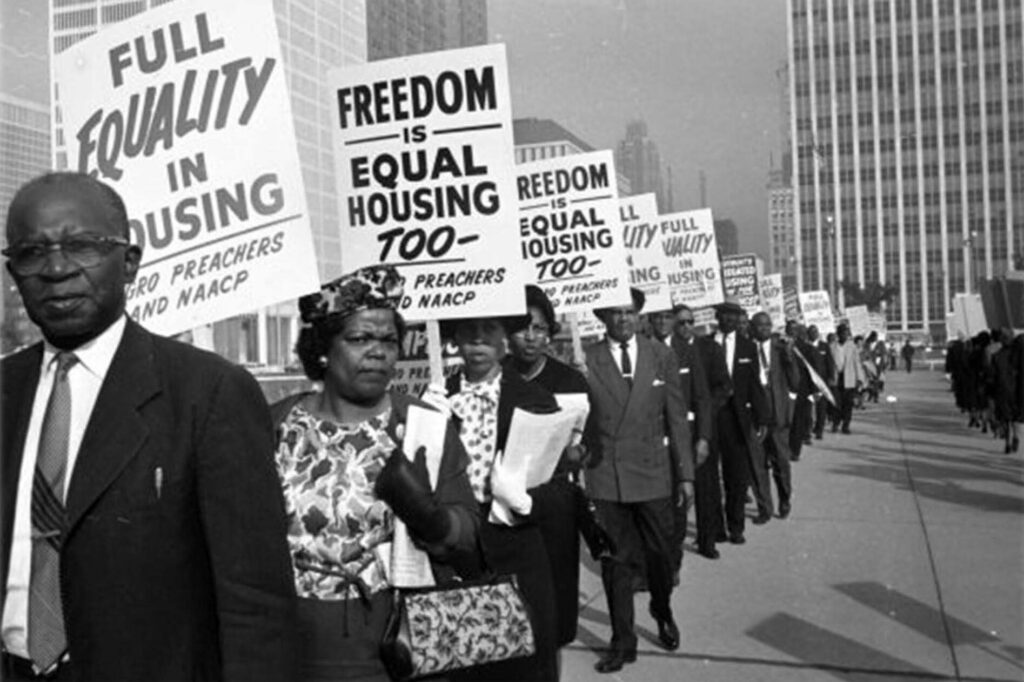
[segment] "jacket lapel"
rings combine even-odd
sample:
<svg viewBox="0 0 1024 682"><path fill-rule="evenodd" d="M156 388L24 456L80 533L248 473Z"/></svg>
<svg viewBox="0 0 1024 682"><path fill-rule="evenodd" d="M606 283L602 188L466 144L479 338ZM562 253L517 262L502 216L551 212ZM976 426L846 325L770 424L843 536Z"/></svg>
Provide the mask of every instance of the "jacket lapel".
<svg viewBox="0 0 1024 682"><path fill-rule="evenodd" d="M147 332L129 320L123 337L102 386L85 432L68 488L67 501L68 528L70 534L83 515L109 486L139 450L148 437L149 429L139 409L160 391L153 351L153 343Z"/></svg>
<svg viewBox="0 0 1024 682"><path fill-rule="evenodd" d="M0 453L0 509L2 519L3 582L6 586L8 561L20 472L25 440L38 381L43 347L41 343L6 361L3 366L2 381L2 446Z"/></svg>
<svg viewBox="0 0 1024 682"><path fill-rule="evenodd" d="M606 341L599 341L590 356L592 363L591 373L606 389L616 402L619 410L626 404L630 391L629 386L611 355L611 351Z"/></svg>

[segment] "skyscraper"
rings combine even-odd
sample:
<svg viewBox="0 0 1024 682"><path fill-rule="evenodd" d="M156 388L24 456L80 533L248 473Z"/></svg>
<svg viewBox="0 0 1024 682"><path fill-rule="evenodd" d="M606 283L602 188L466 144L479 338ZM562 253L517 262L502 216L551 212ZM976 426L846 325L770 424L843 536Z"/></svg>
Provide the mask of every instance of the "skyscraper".
<svg viewBox="0 0 1024 682"><path fill-rule="evenodd" d="M372 0L366 7L368 57L369 61L427 52L487 44L487 21L486 0Z"/></svg>
<svg viewBox="0 0 1024 682"><path fill-rule="evenodd" d="M366 62L366 0L273 0L286 78L290 92L293 120L321 280L341 275L341 248L335 187L330 102L327 84L327 71L333 67ZM297 330L297 313L294 303L284 303L214 325L214 348L233 361L280 366L290 363ZM51 0L51 44L54 55L106 26L173 0ZM57 167L66 167L66 159L61 158L62 133L57 129Z"/></svg>
<svg viewBox="0 0 1024 682"><path fill-rule="evenodd" d="M899 287L899 299L886 310L891 327L941 334L954 293L973 289L977 277L1002 274L1024 243L1024 212L1019 189L1024 166L1024 70L1022 59L1022 2L1013 0L788 0L791 152L795 161L794 208L799 278L804 289L831 288L841 279L863 284L876 281Z"/></svg>
<svg viewBox="0 0 1024 682"><path fill-rule="evenodd" d="M620 141L615 151L616 168L629 180L632 194L640 194L652 192L656 194L659 212L667 213L673 210L669 203L662 175L660 156L656 144L649 138L646 123L640 119L628 123L625 138Z"/></svg>
<svg viewBox="0 0 1024 682"><path fill-rule="evenodd" d="M787 284L795 284L797 268L793 204L793 179L791 146L791 137L789 127L790 110L789 101L789 71L787 65L783 65L775 71L778 84L780 121L780 139L782 143L781 166L776 168L773 155L767 184L768 196L768 218L770 241L769 266L772 272L782 273Z"/></svg>

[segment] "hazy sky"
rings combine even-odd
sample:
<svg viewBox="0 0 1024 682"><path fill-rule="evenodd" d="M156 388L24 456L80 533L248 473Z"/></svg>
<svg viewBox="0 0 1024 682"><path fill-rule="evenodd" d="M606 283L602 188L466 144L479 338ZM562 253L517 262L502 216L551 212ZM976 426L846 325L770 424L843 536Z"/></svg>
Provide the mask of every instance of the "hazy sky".
<svg viewBox="0 0 1024 682"><path fill-rule="evenodd" d="M771 152L779 163L781 116L776 72L786 57L785 0L488 0L490 41L507 43L514 117L551 118L599 149L615 147L630 119L643 118L661 154L663 166L672 166L676 210L699 207L699 170L707 175L707 200L716 218L733 218L739 229L741 250L768 252L766 181Z"/></svg>

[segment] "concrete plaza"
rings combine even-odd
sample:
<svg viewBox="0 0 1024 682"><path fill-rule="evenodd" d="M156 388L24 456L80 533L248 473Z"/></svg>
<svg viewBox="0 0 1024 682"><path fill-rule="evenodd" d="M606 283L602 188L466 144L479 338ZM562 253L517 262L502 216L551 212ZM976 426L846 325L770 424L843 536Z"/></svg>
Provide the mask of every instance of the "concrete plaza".
<svg viewBox="0 0 1024 682"><path fill-rule="evenodd" d="M680 680L690 682L945 680L1024 680L1024 452L1005 456L1001 442L966 427L941 372L889 373L883 402L855 413L852 435L829 434L806 449L794 468L793 515L758 527L748 523L745 546L719 545L721 558L713 562L697 555L689 542L680 584L673 595L673 610L683 638L679 650L668 653L656 644L656 626L647 612L647 594L636 595L636 609L640 648L638 661L611 675L600 675L592 669L611 634L598 569L592 562L583 564L578 639L562 652L562 680Z"/></svg>

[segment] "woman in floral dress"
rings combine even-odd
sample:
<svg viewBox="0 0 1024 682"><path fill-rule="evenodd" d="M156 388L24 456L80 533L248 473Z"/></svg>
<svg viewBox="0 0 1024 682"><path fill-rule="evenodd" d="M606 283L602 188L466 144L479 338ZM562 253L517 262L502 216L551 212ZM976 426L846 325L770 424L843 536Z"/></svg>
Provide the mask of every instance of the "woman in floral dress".
<svg viewBox="0 0 1024 682"><path fill-rule="evenodd" d="M409 405L426 405L418 400L389 391L405 326L396 308L401 296L402 278L391 267L374 267L338 279L299 301L303 326L297 350L308 377L323 384L323 391L293 395L272 407L279 428L276 461L283 488L289 523L288 536L295 571L303 680L388 680L377 650L393 603L388 568L396 515L405 523L414 542L427 551L438 583L457 575L479 574L479 553L477 548L478 510L466 475L467 457L456 430L449 423L435 491L431 491L421 453L411 463L400 448Z"/></svg>

